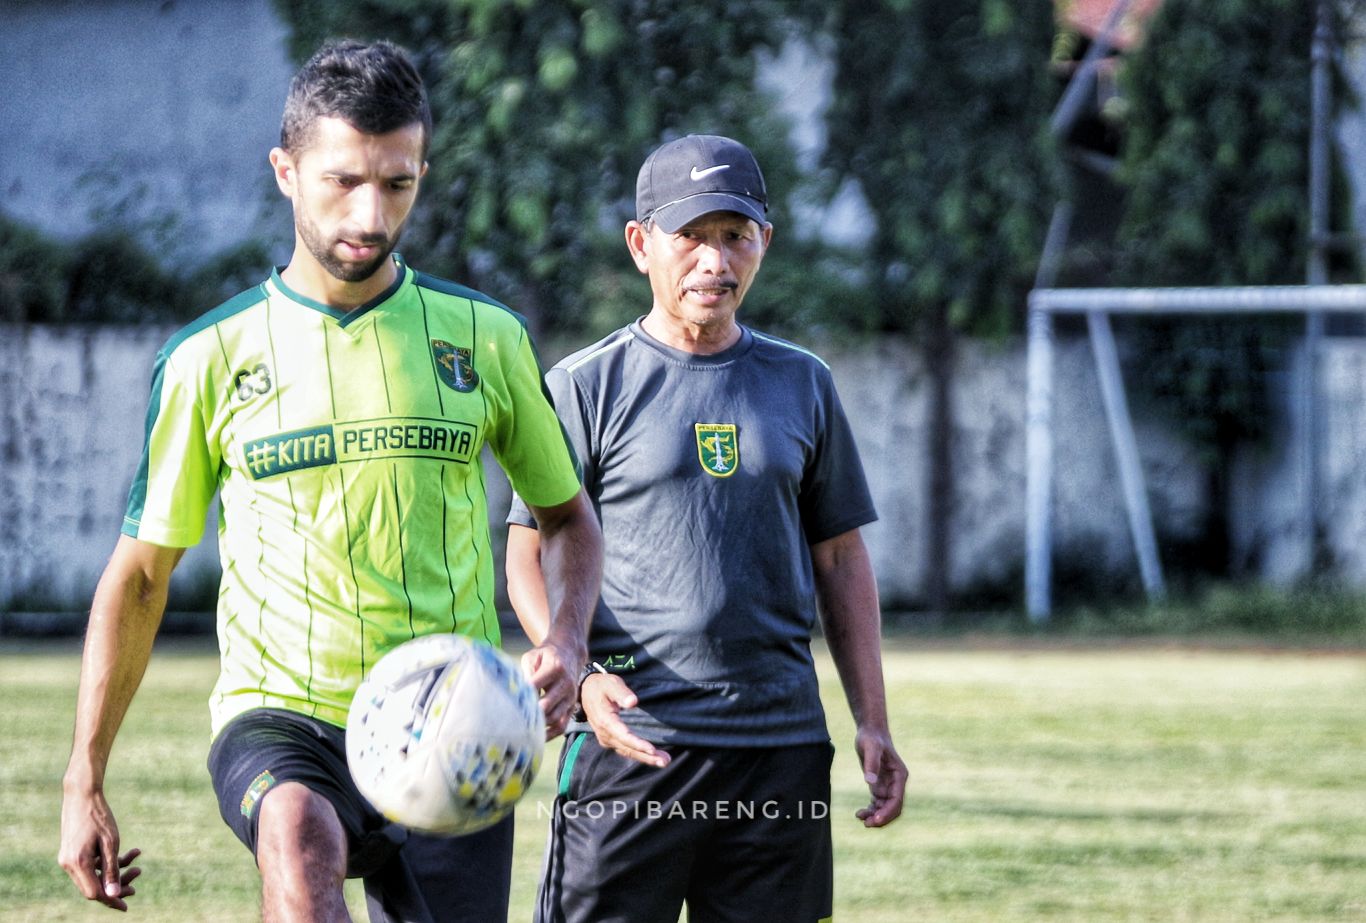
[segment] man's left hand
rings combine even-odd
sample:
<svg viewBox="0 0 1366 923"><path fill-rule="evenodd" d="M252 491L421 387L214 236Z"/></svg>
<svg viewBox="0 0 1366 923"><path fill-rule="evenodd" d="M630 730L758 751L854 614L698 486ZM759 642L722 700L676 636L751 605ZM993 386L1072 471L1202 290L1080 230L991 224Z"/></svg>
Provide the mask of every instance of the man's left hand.
<svg viewBox="0 0 1366 923"><path fill-rule="evenodd" d="M587 655L572 652L563 646L548 641L523 654L521 661L522 669L533 685L541 694L540 702L546 726L546 739L551 740L563 734L577 702L577 683Z"/></svg>
<svg viewBox="0 0 1366 923"><path fill-rule="evenodd" d="M882 827L892 822L901 814L908 775L907 767L894 749L890 736L887 732L861 728L856 735L855 745L871 795L870 805L856 811L856 816L868 827Z"/></svg>

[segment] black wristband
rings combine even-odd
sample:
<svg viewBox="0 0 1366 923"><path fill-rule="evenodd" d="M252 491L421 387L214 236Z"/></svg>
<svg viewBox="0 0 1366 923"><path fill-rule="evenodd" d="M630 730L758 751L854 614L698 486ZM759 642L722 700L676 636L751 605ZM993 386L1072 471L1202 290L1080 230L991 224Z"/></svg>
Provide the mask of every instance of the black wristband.
<svg viewBox="0 0 1366 923"><path fill-rule="evenodd" d="M597 674L609 674L608 670L599 663L591 661L584 666L577 685L575 708L571 716L573 721L580 722L586 721L586 716L582 704L582 688L585 681L591 676Z"/></svg>

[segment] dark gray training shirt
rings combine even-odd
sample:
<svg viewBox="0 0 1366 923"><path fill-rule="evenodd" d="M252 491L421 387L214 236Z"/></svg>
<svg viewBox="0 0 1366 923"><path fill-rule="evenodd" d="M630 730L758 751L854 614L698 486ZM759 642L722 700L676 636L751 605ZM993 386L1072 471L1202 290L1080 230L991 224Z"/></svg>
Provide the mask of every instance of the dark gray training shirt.
<svg viewBox="0 0 1366 923"><path fill-rule="evenodd" d="M600 516L606 546L602 592L590 634L590 657L625 678L641 702L622 716L632 731L653 742L709 746L777 746L828 740L809 643L817 613L809 546L877 519L863 470L828 367L812 352L743 327L738 343L718 355L697 356L667 347L644 332L639 321L564 359L546 375L557 411L584 466L584 484ZM515 498L508 522L535 526L525 504Z"/></svg>

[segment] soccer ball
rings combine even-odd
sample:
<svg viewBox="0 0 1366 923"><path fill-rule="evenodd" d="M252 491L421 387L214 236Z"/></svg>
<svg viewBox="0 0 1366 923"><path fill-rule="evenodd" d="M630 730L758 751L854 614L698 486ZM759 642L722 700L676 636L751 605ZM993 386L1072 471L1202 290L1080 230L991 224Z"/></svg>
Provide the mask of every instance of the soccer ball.
<svg viewBox="0 0 1366 923"><path fill-rule="evenodd" d="M347 762L358 789L384 817L420 832L444 835L464 835L489 827L508 814L529 787L543 759L545 730L537 693L514 661L494 648L459 635L428 635L405 642L382 657L358 689L349 710L346 733Z"/></svg>

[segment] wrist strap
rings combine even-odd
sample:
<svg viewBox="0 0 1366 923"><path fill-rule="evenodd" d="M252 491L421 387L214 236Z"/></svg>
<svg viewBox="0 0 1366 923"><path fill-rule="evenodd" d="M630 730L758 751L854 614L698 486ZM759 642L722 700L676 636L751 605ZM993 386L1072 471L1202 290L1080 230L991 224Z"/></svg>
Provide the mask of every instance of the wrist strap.
<svg viewBox="0 0 1366 923"><path fill-rule="evenodd" d="M571 717L574 721L581 722L586 721L586 715L582 706L582 688L585 681L591 676L597 674L609 674L608 670L598 662L592 661L585 665L578 682L577 688L575 709Z"/></svg>

